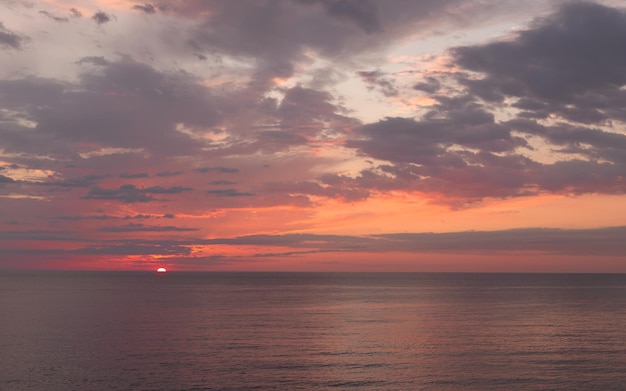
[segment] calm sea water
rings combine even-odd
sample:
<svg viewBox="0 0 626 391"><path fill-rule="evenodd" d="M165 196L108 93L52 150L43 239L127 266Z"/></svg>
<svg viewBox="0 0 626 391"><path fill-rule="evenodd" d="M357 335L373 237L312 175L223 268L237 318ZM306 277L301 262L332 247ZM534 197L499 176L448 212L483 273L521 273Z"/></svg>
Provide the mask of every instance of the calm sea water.
<svg viewBox="0 0 626 391"><path fill-rule="evenodd" d="M624 390L626 386L626 275L466 274L167 273L3 272L0 276L0 390L517 390Z"/></svg>

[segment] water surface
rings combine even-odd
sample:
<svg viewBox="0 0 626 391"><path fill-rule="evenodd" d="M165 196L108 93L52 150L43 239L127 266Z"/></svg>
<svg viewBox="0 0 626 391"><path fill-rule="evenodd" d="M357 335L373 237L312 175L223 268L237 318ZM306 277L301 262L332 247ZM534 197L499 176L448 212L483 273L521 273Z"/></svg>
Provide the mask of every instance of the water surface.
<svg viewBox="0 0 626 391"><path fill-rule="evenodd" d="M0 287L0 389L7 390L339 390L622 390L626 381L626 275L576 274L298 273L197 273L69 272L1 272Z"/></svg>

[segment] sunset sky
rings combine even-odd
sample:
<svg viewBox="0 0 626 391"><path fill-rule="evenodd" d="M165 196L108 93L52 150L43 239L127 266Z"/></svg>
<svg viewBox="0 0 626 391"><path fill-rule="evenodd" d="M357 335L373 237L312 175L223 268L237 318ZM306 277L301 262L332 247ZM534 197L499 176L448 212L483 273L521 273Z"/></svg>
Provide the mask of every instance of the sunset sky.
<svg viewBox="0 0 626 391"><path fill-rule="evenodd" d="M80 269L185 270L626 272L626 9L623 0L592 2L533 0L306 0L168 1L149 3L126 0L5 0L0 3L0 269Z"/></svg>

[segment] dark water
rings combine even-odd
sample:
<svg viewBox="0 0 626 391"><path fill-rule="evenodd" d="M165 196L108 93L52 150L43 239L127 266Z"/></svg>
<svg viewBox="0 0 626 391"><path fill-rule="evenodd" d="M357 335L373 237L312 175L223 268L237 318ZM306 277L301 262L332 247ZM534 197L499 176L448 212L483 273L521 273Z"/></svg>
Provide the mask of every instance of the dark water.
<svg viewBox="0 0 626 391"><path fill-rule="evenodd" d="M626 388L626 275L460 274L414 274L174 273L33 273L1 272L0 277L0 390L481 390L622 390Z"/></svg>

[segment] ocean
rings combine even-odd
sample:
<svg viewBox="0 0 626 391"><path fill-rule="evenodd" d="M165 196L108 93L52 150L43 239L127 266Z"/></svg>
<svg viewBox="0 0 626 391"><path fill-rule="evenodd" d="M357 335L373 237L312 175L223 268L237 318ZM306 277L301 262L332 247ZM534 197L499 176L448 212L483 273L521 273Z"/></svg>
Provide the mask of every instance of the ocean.
<svg viewBox="0 0 626 391"><path fill-rule="evenodd" d="M0 272L0 390L428 390L626 390L626 275L590 274L341 273L194 273L172 272L164 274L140 272Z"/></svg>

